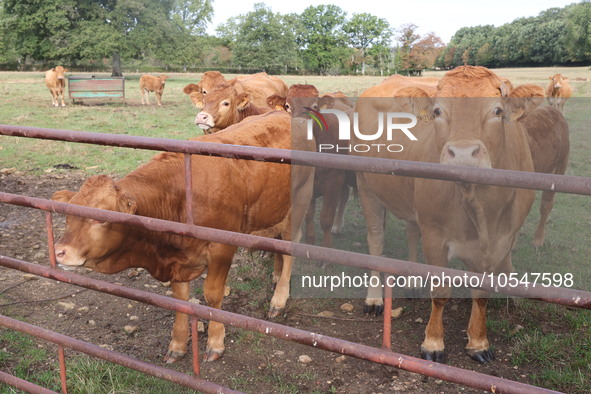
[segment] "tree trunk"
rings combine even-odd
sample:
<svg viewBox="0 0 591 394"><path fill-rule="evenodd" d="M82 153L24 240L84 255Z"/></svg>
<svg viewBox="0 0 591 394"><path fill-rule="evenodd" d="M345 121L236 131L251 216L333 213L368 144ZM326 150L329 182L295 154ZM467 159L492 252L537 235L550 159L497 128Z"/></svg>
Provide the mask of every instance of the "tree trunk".
<svg viewBox="0 0 591 394"><path fill-rule="evenodd" d="M121 66L121 62L120 53L118 52L113 52L112 59L112 77L121 77L122 75Z"/></svg>

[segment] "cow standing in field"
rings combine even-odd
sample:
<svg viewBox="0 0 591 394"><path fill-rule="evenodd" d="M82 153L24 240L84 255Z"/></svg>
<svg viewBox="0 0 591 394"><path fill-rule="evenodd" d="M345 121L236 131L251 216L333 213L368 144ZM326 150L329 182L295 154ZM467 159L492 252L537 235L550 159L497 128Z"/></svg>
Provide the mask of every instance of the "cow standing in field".
<svg viewBox="0 0 591 394"><path fill-rule="evenodd" d="M564 76L560 74L556 74L547 78L551 79L547 88L546 93L547 98L550 105L558 109L562 112L564 111L563 108L567 100L571 97L572 93L572 89L568 81L568 77Z"/></svg>
<svg viewBox="0 0 591 394"><path fill-rule="evenodd" d="M209 71L204 73L199 83L186 85L183 90L190 98L193 104L198 107L201 105L203 97L210 92L217 86L221 84L228 84L235 88L237 93L248 93L254 106L264 109L267 105L267 98L275 93L285 97L288 89L286 84L279 77L271 76L264 72L248 75L239 76L227 81L219 71Z"/></svg>
<svg viewBox="0 0 591 394"><path fill-rule="evenodd" d="M322 196L322 206L320 214L320 225L323 232L323 247L332 247L332 233L339 234L344 226L344 218L346 205L350 195L350 186L354 185L354 173L339 169L318 167L315 172L313 197L305 221L305 241L310 244L315 244L315 227L314 222L316 199ZM276 94L271 96L266 100L270 108L282 109L291 114L292 118L309 118L312 111L317 111L323 108L336 109L344 112L351 120L353 116L353 103L341 93L330 94L319 97L319 92L315 86L307 84L293 84L289 89L285 97ZM317 150L326 153L334 153L347 154L346 150L339 151L338 147L345 142L338 139L339 125L336 116L325 116L326 125L322 129L317 123L313 123L313 132Z"/></svg>
<svg viewBox="0 0 591 394"><path fill-rule="evenodd" d="M368 242L370 254L379 256L383 252L385 211L389 210L407 223L415 243L421 235L423 242L423 251L427 264L445 268L453 257L460 258L470 271L478 273L510 273L513 269L510 255L518 234L533 203L535 192L530 190L359 172L357 176L359 195L368 230ZM365 115L360 121L360 130L377 130L378 113L412 111L419 121L411 132L418 140L412 141L402 133L393 133L391 140L386 140L386 134L372 142L388 144L397 143L404 146L404 150L396 154L385 152L354 153L359 155L475 167L527 171L534 169L524 127L518 120L525 113L524 108L513 101L504 82L491 71L482 67L463 66L446 73L433 92L432 87L406 86L403 98L381 99L370 93L358 99L356 112ZM475 361L487 363L495 359L487 337L486 322L487 292L480 290L472 290L472 311L467 331L468 340L466 351ZM443 307L451 295L452 287L437 287L432 294L432 309L421 348L421 357L442 363L445 359ZM370 287L365 305L381 312L383 303L381 287ZM353 137L352 144L363 142Z"/></svg>
<svg viewBox="0 0 591 394"><path fill-rule="evenodd" d="M62 66L58 66L46 72L45 80L47 88L49 89L52 95L52 105L57 107L61 96L61 106L64 107L65 105L64 98L65 84L66 86L65 77L65 73L70 71Z"/></svg>
<svg viewBox="0 0 591 394"><path fill-rule="evenodd" d="M142 105L144 105L144 96L145 98L145 102L150 105L148 96L149 92L155 92L156 98L157 98L158 106L161 106L161 100L166 81L169 77L165 75L154 76L145 74L141 76L139 81L141 96Z"/></svg>
<svg viewBox="0 0 591 394"><path fill-rule="evenodd" d="M202 226L268 237L280 237L285 240L298 240L300 226L311 198L314 169L310 167L194 155L192 159L194 224ZM144 267L158 281L171 281L173 297L183 300L189 299L189 282L208 270L202 291L210 307L221 308L227 274L237 247L208 241L82 218L67 216L65 233L55 246L57 261L62 265L83 266L102 273L115 273L130 267ZM184 179L184 155L175 153L161 153L117 182L107 176L95 176L88 179L78 192L62 191L53 194L54 200L80 205L186 223ZM288 114L276 112L250 118L229 128L226 132L193 138L203 142L259 146L284 149L314 150L314 142L306 140L305 127L294 127ZM276 285L269 312L270 317L276 316L285 305L289 292L292 257L285 254L282 259L276 261L273 280ZM176 361L185 354L188 340L188 316L177 312L166 359L168 363ZM216 360L223 354L225 331L223 324L211 321L209 325L207 347L204 357L206 361Z"/></svg>

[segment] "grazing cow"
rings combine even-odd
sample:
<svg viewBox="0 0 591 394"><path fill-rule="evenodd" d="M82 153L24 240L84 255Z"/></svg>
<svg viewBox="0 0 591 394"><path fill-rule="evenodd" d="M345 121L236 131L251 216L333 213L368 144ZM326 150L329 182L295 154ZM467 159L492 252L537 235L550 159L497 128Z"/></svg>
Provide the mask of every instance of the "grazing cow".
<svg viewBox="0 0 591 394"><path fill-rule="evenodd" d="M299 229L311 197L314 169L309 167L193 155L192 159L194 224L225 230L297 241L300 235L295 229ZM156 280L172 282L173 297L183 300L189 299L189 282L207 270L203 291L206 301L211 307L220 308L224 292L224 284L237 246L228 245L88 219L68 216L64 234L55 246L57 261L62 265L83 266L102 273L115 273L130 267L144 267ZM161 153L117 182L107 176L95 176L88 179L77 193L65 190L54 193L54 200L80 205L185 223L184 156L176 153ZM193 138L203 142L261 146L274 148L308 150L314 149L314 142L306 140L305 127L291 127L291 118L286 114L277 111L248 119L223 133ZM285 305L289 292L292 258L286 255L275 265L274 280L276 286L269 313L270 318L276 316ZM188 316L177 312L169 348L165 358L167 363L174 362L185 354L188 337ZM211 321L209 325L205 361L217 360L223 354L225 330L223 324Z"/></svg>
<svg viewBox="0 0 591 394"><path fill-rule="evenodd" d="M349 197L351 184L355 185L353 173L344 170L318 167L315 172L313 197L306 217L305 236L306 243L315 244L315 231L314 220L316 199L322 196L323 200L320 215L320 225L323 232L323 246L332 247L332 233L341 233L344 223L345 207ZM291 114L292 118L308 118L311 111L316 111L320 108L338 109L344 112L352 119L353 107L351 101L342 94L327 95L320 97L316 87L308 84L295 84L290 86L286 97L276 94L268 98L267 103L271 108L280 108ZM318 151L326 153L338 153L343 154L347 152L338 149L343 142L338 139L339 124L336 116L325 116L326 128L322 129L315 122L313 130L314 137Z"/></svg>
<svg viewBox="0 0 591 394"><path fill-rule="evenodd" d="M139 82L140 84L140 90L142 99L142 105L144 105L144 96L147 104L150 105L148 97L149 92L153 91L156 95L158 103L158 106L161 106L161 99L165 85L168 76L164 75L155 76L149 75L142 75Z"/></svg>
<svg viewBox="0 0 591 394"><path fill-rule="evenodd" d="M196 115L195 124L201 128L205 134L215 133L243 120L247 117L264 113L272 109L268 107L262 108L256 106L251 103L251 96L247 93L237 93L236 89L231 85L227 84L223 84L215 87L202 97L202 110Z"/></svg>
<svg viewBox="0 0 591 394"><path fill-rule="evenodd" d="M530 190L359 172L357 178L359 196L367 226L370 255L381 255L383 251L385 211L389 210L409 224L411 234L409 238L422 236L424 257L428 264L445 267L454 256L463 261L469 271L481 273L508 273L512 271L511 252L520 229L533 203L535 192ZM423 86L405 88L406 98L380 99L371 94L358 99L356 110L361 116L359 130L377 130L378 113L413 111L418 120L411 133L418 139L412 142L403 132L393 132L389 141L386 134L372 142L388 144L397 143L405 146L402 152L390 154L385 150L354 154L360 155L465 166L526 171L533 171L533 164L523 125L516 120L525 112L508 98L507 88L499 77L484 67L463 66L447 72L440 81L434 94ZM467 331L468 339L466 350L471 357L481 363L487 363L494 359L486 333L486 312L487 300L485 291L472 290L472 312ZM451 287L437 287L432 294L432 310L421 348L421 356L426 359L441 362L445 360L443 321L443 308L451 294ZM367 306L381 311L383 302L380 286L368 290ZM353 136L351 144L363 142ZM418 116L424 111L427 116Z"/></svg>
<svg viewBox="0 0 591 394"><path fill-rule="evenodd" d="M52 95L52 106L59 106L59 100L61 96L61 106L64 107L65 105L64 99L65 81L65 73L70 71L62 66L58 66L46 72L45 80L47 88L49 89Z"/></svg>
<svg viewBox="0 0 591 394"><path fill-rule="evenodd" d="M246 93L250 94L251 100L254 105L258 107L263 108L267 106L267 97L276 94L285 96L287 92L287 87L283 81L277 77L271 76L264 72L248 75L239 76L230 80L225 80L222 74L216 71L209 71L204 73L202 79L199 83L186 85L183 92L189 96L193 104L198 107L201 105L202 98L220 84L228 84L233 86L238 93Z"/></svg>
<svg viewBox="0 0 591 394"><path fill-rule="evenodd" d="M558 109L563 113L563 108L567 100L571 97L572 89L568 81L568 77L564 76L560 74L556 74L547 78L551 79L546 91L546 96L550 105Z"/></svg>

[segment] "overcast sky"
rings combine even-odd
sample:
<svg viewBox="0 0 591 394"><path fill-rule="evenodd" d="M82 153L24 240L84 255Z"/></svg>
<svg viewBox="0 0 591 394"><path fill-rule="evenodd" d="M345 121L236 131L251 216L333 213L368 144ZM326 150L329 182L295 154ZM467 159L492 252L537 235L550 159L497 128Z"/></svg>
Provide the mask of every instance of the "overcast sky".
<svg viewBox="0 0 591 394"><path fill-rule="evenodd" d="M309 5L330 4L337 4L346 11L349 18L354 13L361 13L366 12L386 19L395 30L406 23L413 23L419 27L418 31L421 35L432 31L447 43L458 29L462 27L491 24L497 26L510 22L521 17L537 16L541 11L554 7L559 7L578 2L573 0L497 0L491 1L469 0L426 0L404 1L388 0L382 1L362 0L315 1L305 0L268 0L263 2L275 12L282 14L293 13L302 13ZM254 4L262 1L250 0L213 0L214 12L213 21L208 30L208 34L215 34L215 28L229 18L250 12L254 9Z"/></svg>

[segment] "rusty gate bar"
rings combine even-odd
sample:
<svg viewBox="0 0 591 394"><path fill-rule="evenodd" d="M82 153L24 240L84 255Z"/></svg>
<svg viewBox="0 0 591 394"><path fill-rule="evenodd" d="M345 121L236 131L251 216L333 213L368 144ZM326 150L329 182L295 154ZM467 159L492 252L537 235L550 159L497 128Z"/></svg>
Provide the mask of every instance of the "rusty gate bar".
<svg viewBox="0 0 591 394"><path fill-rule="evenodd" d="M378 256L372 256L361 253L339 250L252 235L232 232L199 226L191 226L181 223L93 208L0 192L0 202L41 209L61 213L139 227L149 230L162 231L209 241L264 250L343 265L369 269L395 275L419 275L425 278L436 275L460 276L469 278L475 277L483 284L474 288L520 297L537 299L568 306L591 309L591 292L566 288L517 285L493 286L489 276L451 268L444 268L418 263Z"/></svg>
<svg viewBox="0 0 591 394"><path fill-rule="evenodd" d="M123 147L157 150L251 160L255 160L280 163L290 163L340 169L381 173L424 178L541 190L587 195L591 195L591 178L575 176L547 174L496 169L477 168L398 160L361 157L357 156L296 151L282 149L208 143L198 141L174 140L160 138L119 135L18 126L4 125L0 124L0 134L20 137L37 138Z"/></svg>
<svg viewBox="0 0 591 394"><path fill-rule="evenodd" d="M370 361L444 380L496 393L556 393L554 391L473 371L421 359L344 340L238 314L188 302L137 289L133 289L62 270L30 263L0 255L0 265L25 272L133 300L195 316L204 319L216 321L228 325L265 334L280 339L287 340L329 351ZM83 344L94 350L106 350L74 339L79 347ZM73 339L57 334L57 338L66 340ZM0 318L0 324L5 324L6 317ZM50 331L34 327L39 330ZM71 347L69 343L63 345Z"/></svg>
<svg viewBox="0 0 591 394"><path fill-rule="evenodd" d="M58 345L58 354L60 369L60 378L62 390L62 394L67 394L67 376L66 372L65 355L64 349L62 345L60 345L62 344Z"/></svg>
<svg viewBox="0 0 591 394"><path fill-rule="evenodd" d="M0 314L0 325L32 336L94 356L144 373L179 384L192 389L210 393L238 393L238 392L211 382L173 370L148 363L111 350L105 349L93 344L86 342L39 327L4 316ZM53 271L59 271L61 270L50 268L46 268Z"/></svg>
<svg viewBox="0 0 591 394"><path fill-rule="evenodd" d="M58 394L58 393L17 377L2 371L0 371L0 381L16 388L30 393L43 394Z"/></svg>

